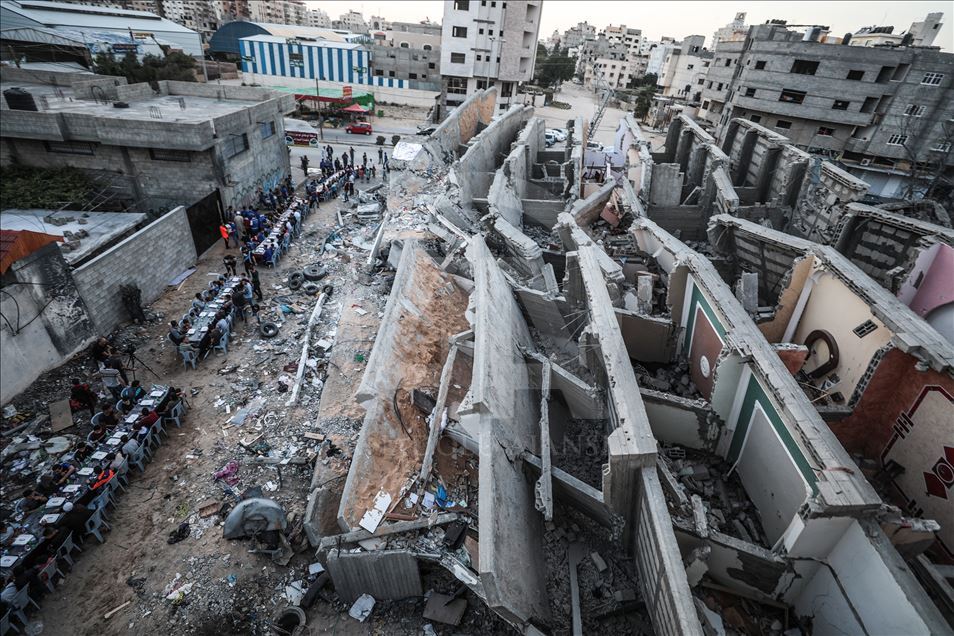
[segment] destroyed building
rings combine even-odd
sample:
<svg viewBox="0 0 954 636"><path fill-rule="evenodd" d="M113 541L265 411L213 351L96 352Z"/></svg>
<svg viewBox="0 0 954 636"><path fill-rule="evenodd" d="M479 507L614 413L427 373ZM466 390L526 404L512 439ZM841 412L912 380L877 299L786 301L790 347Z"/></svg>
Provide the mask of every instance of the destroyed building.
<svg viewBox="0 0 954 636"><path fill-rule="evenodd" d="M667 170L643 169L643 189L585 178L582 168L588 133L585 121L576 118L568 141L547 149L542 141L544 123L527 107L513 106L494 120L495 90L487 90L464 101L426 142L396 148L387 213L373 248L397 270L358 399L365 409L364 423L339 502L328 495L317 468L305 526L342 595L397 599L421 594L421 568L443 567L519 632L707 634L727 626L751 633L779 633L796 623L806 633L874 632L939 633L947 629L942 616L892 542L907 520L882 501L792 374L806 351L767 339L751 316L751 298L738 299L715 264L689 248L646 213L648 190ZM678 214L703 220L685 228L704 244L708 217L731 210L763 208L764 194L734 195L728 156L690 124L677 164L680 195L664 202Z"/></svg>

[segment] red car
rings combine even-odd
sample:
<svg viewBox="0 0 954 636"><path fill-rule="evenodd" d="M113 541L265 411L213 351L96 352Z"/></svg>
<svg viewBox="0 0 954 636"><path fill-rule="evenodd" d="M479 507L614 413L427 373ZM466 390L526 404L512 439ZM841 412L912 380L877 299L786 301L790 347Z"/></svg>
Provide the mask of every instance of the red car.
<svg viewBox="0 0 954 636"><path fill-rule="evenodd" d="M366 122L354 122L346 126L346 132L350 134L364 134L371 135L373 131L370 123Z"/></svg>

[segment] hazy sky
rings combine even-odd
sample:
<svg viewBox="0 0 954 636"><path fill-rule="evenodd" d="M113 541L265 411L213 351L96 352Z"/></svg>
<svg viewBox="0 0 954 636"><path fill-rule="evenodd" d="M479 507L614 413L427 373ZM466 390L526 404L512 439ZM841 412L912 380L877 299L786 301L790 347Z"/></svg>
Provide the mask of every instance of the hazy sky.
<svg viewBox="0 0 954 636"><path fill-rule="evenodd" d="M950 22L954 18L951 1L907 1L819 2L801 1L797 2L739 1L683 2L571 0L544 0L540 37L546 38L556 29L562 31L584 20L600 29L609 24L622 24L639 29L652 40L665 35L680 38L694 34L705 35L708 46L715 29L730 22L736 12L747 12L746 24L762 23L771 18L785 19L791 24L820 24L830 26L833 35L841 36L862 26L876 25L894 25L896 34L931 12L945 12L943 27L934 43L947 51L954 49L954 34ZM361 11L366 19L374 14L391 20L418 21L429 18L440 23L443 13L443 2L437 0L397 1L360 1L310 1L305 4L325 10L334 19L350 9Z"/></svg>

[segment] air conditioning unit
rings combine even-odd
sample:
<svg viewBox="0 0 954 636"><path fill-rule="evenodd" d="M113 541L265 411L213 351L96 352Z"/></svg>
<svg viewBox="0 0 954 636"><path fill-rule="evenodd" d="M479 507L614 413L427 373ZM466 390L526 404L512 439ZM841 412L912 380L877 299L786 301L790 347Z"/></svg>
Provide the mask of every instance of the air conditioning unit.
<svg viewBox="0 0 954 636"><path fill-rule="evenodd" d="M869 158L864 158L860 160L860 165L865 166L866 166L870 165L872 160Z"/></svg>

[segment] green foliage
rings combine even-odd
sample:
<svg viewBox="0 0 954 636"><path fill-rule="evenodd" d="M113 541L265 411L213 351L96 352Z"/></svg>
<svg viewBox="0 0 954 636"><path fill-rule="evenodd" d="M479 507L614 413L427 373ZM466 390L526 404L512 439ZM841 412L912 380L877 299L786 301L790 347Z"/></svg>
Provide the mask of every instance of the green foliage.
<svg viewBox="0 0 954 636"><path fill-rule="evenodd" d="M195 58L180 52L172 52L163 57L159 57L155 55L145 55L141 63L133 52L129 52L119 60L113 54L98 54L94 60L94 70L99 74L126 77L128 84L165 80L188 81L195 81L194 71L196 64Z"/></svg>
<svg viewBox="0 0 954 636"><path fill-rule="evenodd" d="M27 209L34 208L59 208L69 203L72 208L80 207L91 191L92 185L87 176L79 169L67 167L49 168L41 168L19 165L11 165L0 170L0 209L17 208Z"/></svg>
<svg viewBox="0 0 954 636"><path fill-rule="evenodd" d="M640 88L637 94L636 104L634 110L634 114L638 119L642 119L647 116L652 103L652 99L656 90L655 82L650 85L645 85Z"/></svg>
<svg viewBox="0 0 954 636"><path fill-rule="evenodd" d="M574 77L576 66L576 58L568 55L567 49L554 48L553 52L548 54L545 47L538 43L534 74L533 83L539 86L555 86Z"/></svg>

